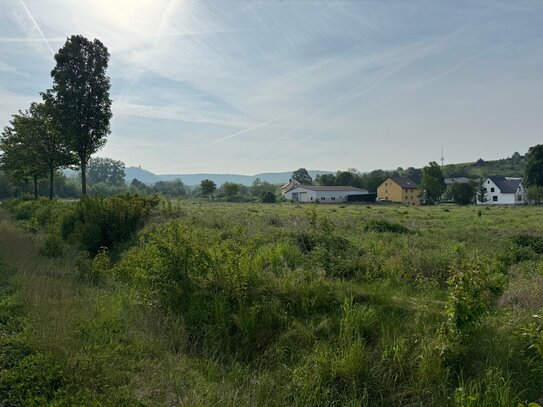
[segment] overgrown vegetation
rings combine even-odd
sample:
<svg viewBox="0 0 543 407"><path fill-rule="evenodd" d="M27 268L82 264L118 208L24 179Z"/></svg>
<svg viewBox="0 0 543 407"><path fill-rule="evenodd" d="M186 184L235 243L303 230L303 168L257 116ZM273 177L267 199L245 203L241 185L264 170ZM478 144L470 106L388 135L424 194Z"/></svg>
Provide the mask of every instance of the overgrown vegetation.
<svg viewBox="0 0 543 407"><path fill-rule="evenodd" d="M169 202L127 195L107 199L87 198L79 203L36 201L12 201L5 205L24 228L32 231L43 255L61 256L51 260L40 257L36 249L27 249L34 266L17 263L16 281L21 281L20 305L14 308L20 337L34 356L26 364L3 367L6 386L26 388L32 383L42 383L54 393L34 393L50 404L75 394L74 404L213 405L407 405L503 406L543 402L543 326L541 322L543 279L543 254L540 249L542 209L535 207L478 209L466 207L440 207L320 206ZM95 236L95 224L111 225L116 234L99 237L114 254L95 243L87 245L81 236ZM3 222L10 235L29 236ZM44 293L41 278L48 279L50 291ZM0 239L0 252L6 256L6 242ZM134 240L134 233L147 219L145 227ZM77 254L78 247L87 249L92 255ZM64 226L69 232L59 241Z"/></svg>

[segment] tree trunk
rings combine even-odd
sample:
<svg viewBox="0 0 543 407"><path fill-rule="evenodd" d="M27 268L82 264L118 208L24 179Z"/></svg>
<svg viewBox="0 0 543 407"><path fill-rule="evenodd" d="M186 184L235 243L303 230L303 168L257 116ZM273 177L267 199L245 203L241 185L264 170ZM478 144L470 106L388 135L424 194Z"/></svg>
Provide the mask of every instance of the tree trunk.
<svg viewBox="0 0 543 407"><path fill-rule="evenodd" d="M87 163L83 160L81 160L81 175L82 189L82 193L81 191L82 196L86 195L86 165Z"/></svg>
<svg viewBox="0 0 543 407"><path fill-rule="evenodd" d="M33 179L34 183L34 196L37 201L38 198L38 188L37 183L38 185L37 176L38 175L34 175Z"/></svg>
<svg viewBox="0 0 543 407"><path fill-rule="evenodd" d="M52 200L54 195L54 190L53 192L54 186L54 181L53 183L54 173L54 168L51 167L50 170L50 176L49 195L49 199Z"/></svg>

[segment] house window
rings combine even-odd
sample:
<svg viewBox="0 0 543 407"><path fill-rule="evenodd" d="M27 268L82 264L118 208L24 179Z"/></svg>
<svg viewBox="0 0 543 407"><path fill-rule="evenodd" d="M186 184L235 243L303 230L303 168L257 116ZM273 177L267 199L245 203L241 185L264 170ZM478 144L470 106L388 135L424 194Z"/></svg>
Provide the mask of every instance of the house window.
<svg viewBox="0 0 543 407"><path fill-rule="evenodd" d="M493 186L491 189L491 192L495 192L495 188Z"/></svg>
<svg viewBox="0 0 543 407"><path fill-rule="evenodd" d="M321 201L325 201L325 197L321 197L320 199Z"/></svg>
<svg viewBox="0 0 543 407"><path fill-rule="evenodd" d="M498 196L493 196L493 202L497 202L498 200Z"/></svg>
<svg viewBox="0 0 543 407"><path fill-rule="evenodd" d="M337 199L335 197L331 197L331 200L334 201Z"/></svg>

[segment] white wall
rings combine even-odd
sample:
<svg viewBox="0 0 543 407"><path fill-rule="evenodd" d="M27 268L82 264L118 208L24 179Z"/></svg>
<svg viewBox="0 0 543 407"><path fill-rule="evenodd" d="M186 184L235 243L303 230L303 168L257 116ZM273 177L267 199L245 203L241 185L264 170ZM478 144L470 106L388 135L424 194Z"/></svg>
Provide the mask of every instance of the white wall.
<svg viewBox="0 0 543 407"><path fill-rule="evenodd" d="M484 202L477 201L477 204L492 205L504 205L525 204L525 196L526 192L523 185L520 186L520 190L515 193L501 193L500 189L488 178L484 182L483 186L487 189L486 197L488 201ZM497 201L494 201L494 197L497 197ZM492 192L492 188L494 188L494 192ZM519 200L519 194L521 198Z"/></svg>
<svg viewBox="0 0 543 407"><path fill-rule="evenodd" d="M361 191L315 191L301 187L298 187L284 194L285 198L289 200L293 200L299 202L314 202L334 204L335 203L341 203L346 202L349 195L357 195L361 193ZM292 198L298 194L296 199Z"/></svg>

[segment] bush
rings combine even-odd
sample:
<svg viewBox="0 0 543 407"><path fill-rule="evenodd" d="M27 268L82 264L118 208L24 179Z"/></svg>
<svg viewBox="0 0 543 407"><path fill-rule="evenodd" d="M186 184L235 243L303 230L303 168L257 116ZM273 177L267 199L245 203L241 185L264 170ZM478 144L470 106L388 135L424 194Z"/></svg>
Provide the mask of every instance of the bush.
<svg viewBox="0 0 543 407"><path fill-rule="evenodd" d="M107 198L102 198L86 196L80 200L74 210L63 218L61 227L63 239L76 241L83 249L88 251L93 255L97 254L102 248L110 249L117 244L127 241L141 228L148 217L151 209L158 204L157 196L145 197L133 194L124 194Z"/></svg>
<svg viewBox="0 0 543 407"><path fill-rule="evenodd" d="M267 191L269 192L262 192L261 199L262 202L265 203L276 203L277 200L275 194L271 192Z"/></svg>
<svg viewBox="0 0 543 407"><path fill-rule="evenodd" d="M409 229L402 225L397 223L393 223L383 220L376 220L368 222L364 228L364 231L370 232L385 233L389 233L404 234L411 233L410 229Z"/></svg>
<svg viewBox="0 0 543 407"><path fill-rule="evenodd" d="M0 392L3 404L16 406L23 405L47 405L49 401L53 400L58 390L62 387L64 380L62 372L59 366L52 361L49 357L38 353L33 353L19 360L16 366L8 370L4 370L0 372Z"/></svg>
<svg viewBox="0 0 543 407"><path fill-rule="evenodd" d="M543 236L521 235L515 235L512 239L517 246L531 248L535 253L539 254L543 254Z"/></svg>
<svg viewBox="0 0 543 407"><path fill-rule="evenodd" d="M51 233L47 235L42 245L39 249L39 253L43 256L51 258L59 257L63 255L64 249L64 243L61 237L56 234Z"/></svg>
<svg viewBox="0 0 543 407"><path fill-rule="evenodd" d="M468 334L481 317L489 310L503 290L506 280L504 275L495 271L498 267L489 260L476 257L470 258L462 258L454 268L451 276L447 282L449 298L446 307L446 312L448 319L448 328L451 333L458 334Z"/></svg>

